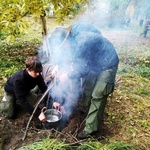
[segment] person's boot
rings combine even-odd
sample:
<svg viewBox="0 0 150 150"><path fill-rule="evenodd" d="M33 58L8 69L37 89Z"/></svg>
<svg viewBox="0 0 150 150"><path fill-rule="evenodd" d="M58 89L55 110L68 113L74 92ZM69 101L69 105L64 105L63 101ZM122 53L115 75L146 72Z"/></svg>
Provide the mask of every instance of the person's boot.
<svg viewBox="0 0 150 150"><path fill-rule="evenodd" d="M77 137L80 139L85 139L90 137L90 134L86 131L84 130L80 132Z"/></svg>

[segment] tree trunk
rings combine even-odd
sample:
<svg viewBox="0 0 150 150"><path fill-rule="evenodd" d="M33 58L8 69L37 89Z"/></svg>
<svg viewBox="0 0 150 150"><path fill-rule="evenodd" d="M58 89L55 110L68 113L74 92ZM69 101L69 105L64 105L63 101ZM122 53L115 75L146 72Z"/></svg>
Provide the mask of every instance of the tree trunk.
<svg viewBox="0 0 150 150"><path fill-rule="evenodd" d="M134 18L135 13L135 9L138 2L138 0L131 0L126 10L126 16L131 17L129 18Z"/></svg>
<svg viewBox="0 0 150 150"><path fill-rule="evenodd" d="M43 39L47 34L47 30L46 21L46 17L45 19L46 14L44 10L41 16L42 27L42 31Z"/></svg>

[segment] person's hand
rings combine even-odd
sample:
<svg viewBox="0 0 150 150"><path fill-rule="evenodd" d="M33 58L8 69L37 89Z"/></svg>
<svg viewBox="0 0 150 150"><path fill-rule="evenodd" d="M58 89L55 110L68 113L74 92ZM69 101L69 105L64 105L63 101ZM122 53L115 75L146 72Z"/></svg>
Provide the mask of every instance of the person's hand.
<svg viewBox="0 0 150 150"><path fill-rule="evenodd" d="M52 71L52 75L53 77L57 77L58 71L58 65L56 65Z"/></svg>
<svg viewBox="0 0 150 150"><path fill-rule="evenodd" d="M66 112L64 106L61 106L60 108L60 112L63 114L67 113Z"/></svg>
<svg viewBox="0 0 150 150"><path fill-rule="evenodd" d="M60 103L56 102L54 102L53 105L56 110L62 112L60 113L65 114L66 112L64 106L61 106Z"/></svg>
<svg viewBox="0 0 150 150"><path fill-rule="evenodd" d="M67 74L68 73L64 72L58 77L61 84L64 84L65 82L68 78Z"/></svg>
<svg viewBox="0 0 150 150"><path fill-rule="evenodd" d="M56 102L54 102L53 105L55 109L59 111L60 109L60 105L61 107L60 103Z"/></svg>

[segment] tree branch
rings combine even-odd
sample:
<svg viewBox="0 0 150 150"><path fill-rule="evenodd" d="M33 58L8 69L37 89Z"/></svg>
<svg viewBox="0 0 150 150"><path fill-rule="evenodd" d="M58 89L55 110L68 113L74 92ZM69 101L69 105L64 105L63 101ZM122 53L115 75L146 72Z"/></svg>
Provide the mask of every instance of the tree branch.
<svg viewBox="0 0 150 150"><path fill-rule="evenodd" d="M28 122L26 128L24 135L22 139L24 141L26 137L29 125L34 115L36 110L37 110L38 107L41 102L52 88L54 86L54 82L55 81L51 82L50 86L49 86L43 95L37 103L33 111L31 116L30 117Z"/></svg>

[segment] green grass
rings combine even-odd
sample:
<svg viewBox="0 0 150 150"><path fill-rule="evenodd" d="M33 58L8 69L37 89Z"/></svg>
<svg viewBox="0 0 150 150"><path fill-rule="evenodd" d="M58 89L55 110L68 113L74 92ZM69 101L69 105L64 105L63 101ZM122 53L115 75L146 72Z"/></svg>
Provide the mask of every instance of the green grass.
<svg viewBox="0 0 150 150"><path fill-rule="evenodd" d="M88 140L88 141L79 143L77 146L73 146L73 143L68 143L65 141L61 141L58 139L42 139L38 142L32 144L21 148L18 150L37 150L46 150L50 149L55 150L63 149L92 150L146 150L150 148L150 111L150 70L150 48L149 44L137 45L134 46L129 43L121 41L121 45L116 39L113 43L117 47L120 60L119 69L118 68L117 79L121 78L113 94L113 97L108 99L108 104L106 108L106 111L104 123L108 133L105 136L103 141L95 139ZM34 21L30 19L31 28L28 29L27 34L22 35L22 38L8 44L3 41L0 41L0 54L1 52L0 61L0 88L1 86L0 94L1 98L3 94L3 86L8 77L17 70L24 68L24 61L27 55L35 53L40 45L42 40L41 31L41 26ZM55 19L48 19L48 30L51 31L58 25L55 21ZM107 35L114 35L118 34L118 31L108 31L111 32ZM65 26L69 25L72 21L67 19ZM129 31L126 36L128 37L133 36ZM107 32L104 29L104 36ZM134 31L134 36L136 35Z"/></svg>
<svg viewBox="0 0 150 150"><path fill-rule="evenodd" d="M90 142L83 142L79 144L81 145L77 146L70 146L73 144L67 144L57 139L50 139L46 138L48 139L42 139L41 141L37 142L34 143L27 146L24 146L16 150L75 150L73 149L80 150L141 150L138 148L139 147L130 143L126 143L121 141L119 142L112 142L107 144L103 144L99 142L94 142L88 141Z"/></svg>
<svg viewBox="0 0 150 150"><path fill-rule="evenodd" d="M25 146L21 148L17 149L20 150L67 150L65 149L69 148L69 144L65 144L65 143L59 140L55 139L50 139L46 138L48 139L42 139L41 141L37 142L34 143L27 146Z"/></svg>

